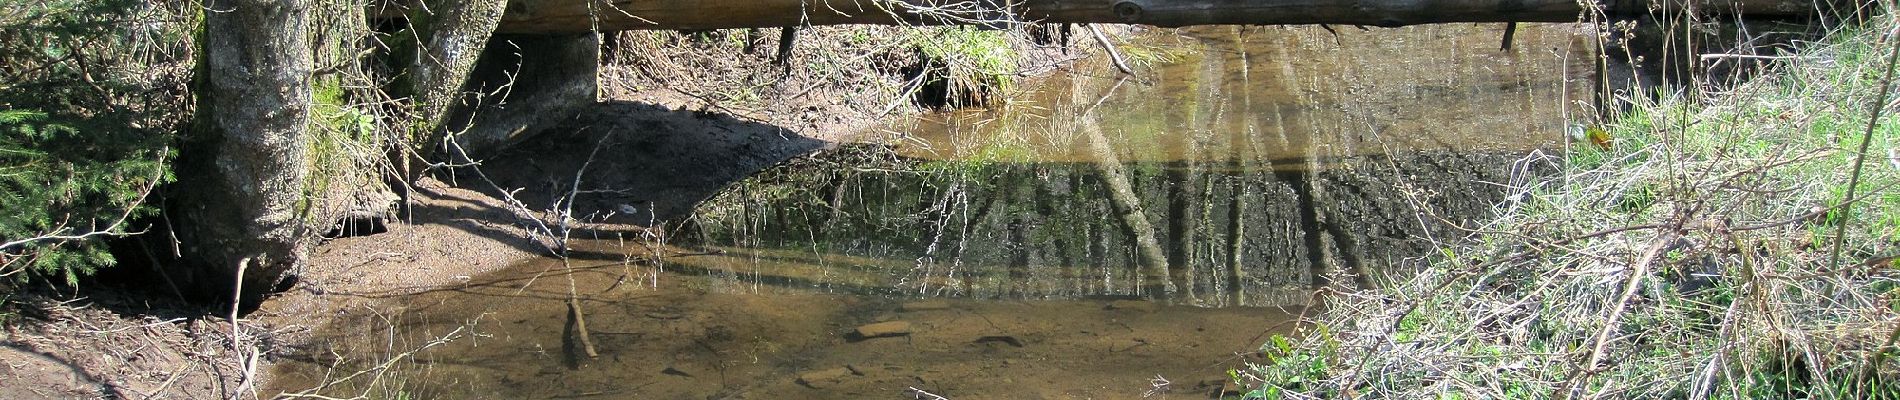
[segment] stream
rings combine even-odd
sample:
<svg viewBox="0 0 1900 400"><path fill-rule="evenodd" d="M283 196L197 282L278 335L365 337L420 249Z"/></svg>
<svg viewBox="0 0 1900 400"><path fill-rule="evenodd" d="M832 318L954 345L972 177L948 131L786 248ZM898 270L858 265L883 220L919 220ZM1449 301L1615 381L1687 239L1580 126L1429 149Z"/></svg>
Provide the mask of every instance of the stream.
<svg viewBox="0 0 1900 400"><path fill-rule="evenodd" d="M723 188L694 206L665 236L596 235L574 241L569 257L524 259L507 270L453 286L385 300L395 309L379 328L333 325L315 334L326 347L277 364L273 387L300 388L395 357L407 357L376 383L409 398L720 399L948 398L953 399L1215 398L1240 394L1228 371L1260 360L1255 351L1269 336L1301 334L1301 316L1324 309L1324 296L1406 276L1440 243L1457 242L1505 196L1506 185L1535 171L1526 156L1563 150L1565 122L1590 95L1591 45L1569 25L1525 25L1509 51L1498 49L1502 24L1459 24L1364 31L1351 27L1210 27L1148 32L1127 52L1152 66L1136 77L1123 77L1100 60L1085 60L990 108L943 112L888 124L849 144L777 164ZM453 332L461 339L402 355ZM367 388L334 387L345 398Z"/></svg>

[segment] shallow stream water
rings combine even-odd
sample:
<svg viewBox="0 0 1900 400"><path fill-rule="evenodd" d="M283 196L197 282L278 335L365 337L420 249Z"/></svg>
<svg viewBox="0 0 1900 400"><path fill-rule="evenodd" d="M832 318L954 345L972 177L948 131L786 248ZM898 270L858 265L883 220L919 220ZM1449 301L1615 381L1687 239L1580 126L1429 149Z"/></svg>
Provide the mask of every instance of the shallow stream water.
<svg viewBox="0 0 1900 400"><path fill-rule="evenodd" d="M1451 226L1484 216L1534 151L1561 149L1564 120L1590 89L1587 42L1562 24L1520 28L1512 51L1497 48L1502 25L1433 25L1401 29L1214 27L1151 32L1127 51L1139 62L1155 63L1138 77L1124 77L1094 60L1049 78L997 107L949 112L885 126L866 140L770 168L700 203L691 217L670 226L666 244L640 235L580 240L568 259L533 259L462 285L389 300L401 311L383 318L384 327L325 327L332 350L280 364L277 387L306 387L340 364L369 365L453 331L474 334L415 354L392 379L412 398L906 398L999 399L1068 398L1205 398L1235 391L1227 372L1246 363L1268 334L1297 334L1301 314L1317 309L1315 289L1347 290L1405 274L1437 242L1457 241L1463 234Z"/></svg>

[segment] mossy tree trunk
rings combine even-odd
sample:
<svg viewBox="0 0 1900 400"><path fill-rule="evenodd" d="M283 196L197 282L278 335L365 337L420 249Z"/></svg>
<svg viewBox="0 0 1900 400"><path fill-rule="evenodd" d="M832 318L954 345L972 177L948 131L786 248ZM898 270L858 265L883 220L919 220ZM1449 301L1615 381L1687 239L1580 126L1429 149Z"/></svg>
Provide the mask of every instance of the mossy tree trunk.
<svg viewBox="0 0 1900 400"><path fill-rule="evenodd" d="M494 34L509 1L505 0L428 0L405 13L410 29L397 35L413 41L394 53L408 74L390 89L413 104L414 120L409 137L424 155L446 157L453 160L484 156L535 134L596 101L600 35L585 27L561 34L499 35Z"/></svg>
<svg viewBox="0 0 1900 400"><path fill-rule="evenodd" d="M503 14L508 0L428 0L421 2L425 6L408 11L412 38L419 38L414 51L401 55L409 57L407 87L396 89L407 90L415 109L418 131L411 137L421 139L420 146L440 146L448 133L444 127L458 102L464 101L463 88Z"/></svg>
<svg viewBox="0 0 1900 400"><path fill-rule="evenodd" d="M305 136L310 117L312 60L308 23L309 0L207 0L204 21L203 58L196 93L199 105L192 130L182 142L177 184L168 192L168 211L181 244L178 250L188 266L185 279L208 297L230 287L240 273L247 297L252 299L301 267L311 237L304 218L307 144Z"/></svg>
<svg viewBox="0 0 1900 400"><path fill-rule="evenodd" d="M571 118L587 106L598 101L598 80L601 49L601 35L588 33L559 35L494 35L490 37L477 65L468 73L461 91L460 101L447 110L449 116L434 132L453 132L453 139L470 156L478 158L506 148Z"/></svg>
<svg viewBox="0 0 1900 400"><path fill-rule="evenodd" d="M204 297L222 299L240 274L248 302L300 269L309 247L331 221L319 208L327 209L321 181L311 164L327 158L311 145L323 122L313 114L314 60L320 47L312 39L321 28L313 0L207 0L205 18L199 79L193 86L199 103L191 132L182 140L177 182L167 193L167 212L177 234L182 268L174 269ZM385 88L406 99L411 113L404 120L382 122L408 126L410 139L422 139L425 146L441 143L445 123L469 97L463 91L506 5L506 0L458 1L439 0L411 12L412 50L398 55L402 78ZM325 31L327 40L352 40L350 32ZM346 64L348 55L325 63L332 67ZM362 175L361 171L330 171L329 174Z"/></svg>

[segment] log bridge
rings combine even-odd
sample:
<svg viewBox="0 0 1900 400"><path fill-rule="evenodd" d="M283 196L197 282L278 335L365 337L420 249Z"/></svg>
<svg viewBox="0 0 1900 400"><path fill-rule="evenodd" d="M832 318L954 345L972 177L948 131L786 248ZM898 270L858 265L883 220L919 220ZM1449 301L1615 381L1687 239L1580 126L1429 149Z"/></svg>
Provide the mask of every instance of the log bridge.
<svg viewBox="0 0 1900 400"><path fill-rule="evenodd" d="M511 0L497 28L497 33L548 34L657 29L691 30L857 24L954 25L1019 22L1040 23L1119 23L1174 27L1194 25L1251 25L1330 24L1392 27L1419 24L1477 22L1575 22L1597 12L1614 15L1679 10L1758 16L1816 15L1853 2L1829 0Z"/></svg>

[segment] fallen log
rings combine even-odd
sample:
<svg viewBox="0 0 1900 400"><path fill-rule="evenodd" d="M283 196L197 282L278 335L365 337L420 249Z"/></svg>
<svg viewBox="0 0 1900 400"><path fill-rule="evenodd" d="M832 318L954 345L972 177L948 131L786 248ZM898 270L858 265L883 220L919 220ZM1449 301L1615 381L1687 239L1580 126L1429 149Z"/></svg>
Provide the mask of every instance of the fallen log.
<svg viewBox="0 0 1900 400"><path fill-rule="evenodd" d="M1355 24L1392 27L1419 24L1473 22L1572 22L1585 15L1584 1L1574 0L511 0L498 30L504 33L564 33L656 29L716 29L855 24L906 25L984 25L1015 21L1051 23L1126 23L1169 27L1193 25ZM1816 15L1852 1L1754 0L1602 0L1597 3L1609 13L1637 13L1681 7L1715 13L1772 16Z"/></svg>

